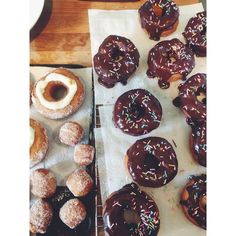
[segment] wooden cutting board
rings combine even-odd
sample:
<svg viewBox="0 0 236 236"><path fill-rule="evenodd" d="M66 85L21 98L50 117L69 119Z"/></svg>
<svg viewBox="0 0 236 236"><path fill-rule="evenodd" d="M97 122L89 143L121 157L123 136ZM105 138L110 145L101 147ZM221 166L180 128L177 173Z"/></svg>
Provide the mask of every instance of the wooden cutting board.
<svg viewBox="0 0 236 236"><path fill-rule="evenodd" d="M114 10L131 9L138 9L146 0L141 0L137 2L98 2L74 0L46 0L43 12L37 24L33 28L30 33L31 42L30 43L30 64L79 64L85 66L91 66L90 40L88 18L88 9L110 9ZM176 0L177 5L186 5L200 2L197 0Z"/></svg>

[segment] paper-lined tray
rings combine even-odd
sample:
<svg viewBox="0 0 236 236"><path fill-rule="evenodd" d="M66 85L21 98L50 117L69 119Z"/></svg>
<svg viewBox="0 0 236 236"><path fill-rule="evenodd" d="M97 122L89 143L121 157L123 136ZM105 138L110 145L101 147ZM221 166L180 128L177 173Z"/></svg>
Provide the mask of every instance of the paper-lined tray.
<svg viewBox="0 0 236 236"><path fill-rule="evenodd" d="M138 139L150 136L159 136L165 138L171 143L175 150L177 155L179 165L178 174L172 182L161 188L141 188L153 197L160 209L161 225L159 236L173 236L180 235L187 236L190 232L194 236L203 236L207 232L189 222L184 215L180 206L179 201L180 192L187 181L188 176L194 174L201 174L206 172L205 168L197 164L193 159L189 146L189 139L191 132L191 128L186 124L185 119L180 110L173 106L172 101L178 94L177 88L180 81L172 83L169 89L163 90L158 87L156 79L148 79L146 75L147 65L147 56L149 51L157 42L148 39L147 35L141 27L137 10L112 11L98 10L89 10L89 19L90 25L92 56L96 53L99 46L107 35L114 34L124 36L130 39L136 46L140 53L140 64L136 72L128 82L126 86L118 84L112 89L105 88L97 82L97 76L94 72L95 94L95 103L104 105L99 107L101 128L95 130L97 157L103 203L109 194L133 180L124 166L124 157L128 148ZM118 97L126 91L135 88L145 88L158 98L163 108L163 116L159 128L146 135L137 137L130 136L123 133L118 129L114 127L112 120L113 105ZM161 40L170 39L176 37L185 43L182 33L189 19L197 13L203 10L202 3L180 7L180 22L176 32L165 38L161 38ZM206 58L199 58L195 57L196 65L193 71L188 77L198 72L206 72Z"/></svg>

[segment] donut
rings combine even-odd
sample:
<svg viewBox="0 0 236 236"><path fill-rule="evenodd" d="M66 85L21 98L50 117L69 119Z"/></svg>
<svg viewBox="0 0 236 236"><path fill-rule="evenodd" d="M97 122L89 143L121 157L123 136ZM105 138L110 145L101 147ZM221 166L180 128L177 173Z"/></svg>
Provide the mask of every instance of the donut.
<svg viewBox="0 0 236 236"><path fill-rule="evenodd" d="M183 33L183 35L185 38L187 42L187 44L193 51L196 55L196 56L205 57L206 55L207 40L206 35L207 24L206 19L206 11L204 11L196 14L196 16L192 17L187 24Z"/></svg>
<svg viewBox="0 0 236 236"><path fill-rule="evenodd" d="M197 73L191 77L183 83L179 85L178 90L179 88L179 95L173 100L173 104L177 107L179 107L188 119L189 118L192 122L192 123L204 121L206 120L206 74L202 73Z"/></svg>
<svg viewBox="0 0 236 236"><path fill-rule="evenodd" d="M31 172L30 177L31 193L35 196L41 198L48 198L52 196L56 191L57 183L55 176L53 172L47 169L39 168L41 169L37 169Z"/></svg>
<svg viewBox="0 0 236 236"><path fill-rule="evenodd" d="M203 174L199 176L191 176L189 181L184 188L182 192L181 197L180 203L184 212L184 213L188 220L189 220L194 224L206 230L206 208L207 202L206 204L207 199L206 190L206 176L207 175Z"/></svg>
<svg viewBox="0 0 236 236"><path fill-rule="evenodd" d="M163 36L167 36L171 34L177 29L179 16L179 9L174 1L168 0L148 0L140 7L139 12L142 29L143 27L147 32L149 34L149 38L153 40L157 40L157 41Z"/></svg>
<svg viewBox="0 0 236 236"><path fill-rule="evenodd" d="M190 148L192 152L194 159L201 165L205 167L206 167L207 146L206 141L206 122L201 122L196 125L192 126L192 130L190 138Z"/></svg>
<svg viewBox="0 0 236 236"><path fill-rule="evenodd" d="M172 146L166 139L159 137L149 137L138 140L127 150L125 158L125 163L132 178L136 182L141 186L150 187L160 187L169 183L176 175L178 171L178 163L177 159L176 154Z"/></svg>
<svg viewBox="0 0 236 236"><path fill-rule="evenodd" d="M53 215L53 211L51 206L49 203L42 199L37 199L31 207L30 210L30 229L31 233L35 234L38 233L42 234L46 233L47 230L49 225L50 225Z"/></svg>
<svg viewBox="0 0 236 236"><path fill-rule="evenodd" d="M59 212L59 216L63 223L67 225L69 228L73 229L77 227L86 217L87 213L84 205L79 199L76 198L68 200L62 207L61 207Z"/></svg>
<svg viewBox="0 0 236 236"><path fill-rule="evenodd" d="M39 122L33 119L30 119L30 167L32 167L34 166L43 160L47 152L48 148L48 138L46 130Z"/></svg>
<svg viewBox="0 0 236 236"><path fill-rule="evenodd" d="M159 210L156 204L152 198L144 192L139 189L135 183L131 183L126 185L118 191L112 193L105 202L103 210L103 214L104 226L107 233L111 236L116 236L120 235L124 236L137 235L145 235L156 236L159 230L160 224L159 214ZM132 210L136 212L139 217L139 223L128 224L125 219L124 214L124 210Z"/></svg>
<svg viewBox="0 0 236 236"><path fill-rule="evenodd" d="M125 133L131 135L135 136L142 135L146 134L157 128L160 124L162 116L162 108L160 103L156 97L146 90L142 89L134 89L129 91L128 91L121 95L117 100L114 106L113 115L113 119L114 125Z"/></svg>
<svg viewBox="0 0 236 236"><path fill-rule="evenodd" d="M85 166L89 165L93 162L95 150L93 146L86 144L79 144L75 146L74 153L74 160L77 164L81 166Z"/></svg>
<svg viewBox="0 0 236 236"><path fill-rule="evenodd" d="M76 169L68 178L66 182L66 185L75 197L81 197L86 195L92 190L93 186L93 181L91 177L86 171L87 170L80 169Z"/></svg>
<svg viewBox="0 0 236 236"><path fill-rule="evenodd" d="M59 133L59 138L61 142L65 144L70 146L74 146L79 142L80 142L84 135L84 130L82 126L77 122L70 122L72 121L64 123L60 128Z"/></svg>
<svg viewBox="0 0 236 236"><path fill-rule="evenodd" d="M84 86L78 77L76 76L70 71L63 68L58 68L48 73L42 78L35 83L32 93L32 101L36 109L44 116L51 119L59 119L67 117L73 113L78 110L78 109L82 104L84 100L85 94Z"/></svg>
<svg viewBox="0 0 236 236"><path fill-rule="evenodd" d="M139 58L140 56L138 51L134 44L128 39L124 37L114 35L110 35L103 41L98 50L98 53L93 57L94 68L98 76L98 82L102 85L108 88L111 88L115 86L115 84L119 82L126 86L127 81L130 77L135 71L139 64Z"/></svg>
<svg viewBox="0 0 236 236"><path fill-rule="evenodd" d="M174 39L162 41L156 44L150 51L148 57L148 66L147 75L149 78L153 78L157 77L159 78L158 82L159 86L163 89L170 87L170 82L182 79L183 81L187 75L194 69L195 63L194 55L191 49L186 46L178 39L174 37Z"/></svg>

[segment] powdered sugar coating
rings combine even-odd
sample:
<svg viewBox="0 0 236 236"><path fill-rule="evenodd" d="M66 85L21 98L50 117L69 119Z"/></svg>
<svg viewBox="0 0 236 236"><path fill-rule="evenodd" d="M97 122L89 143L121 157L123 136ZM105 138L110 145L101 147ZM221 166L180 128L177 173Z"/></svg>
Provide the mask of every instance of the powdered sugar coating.
<svg viewBox="0 0 236 236"><path fill-rule="evenodd" d="M38 199L32 206L30 210L30 231L33 233L42 233L40 234L46 233L47 229L51 222L53 216L53 212L51 207L49 203L44 200L40 199Z"/></svg>
<svg viewBox="0 0 236 236"><path fill-rule="evenodd" d="M74 146L82 139L84 134L84 130L80 124L76 122L65 122L61 127L59 133L59 138L61 142L65 144L70 146Z"/></svg>
<svg viewBox="0 0 236 236"><path fill-rule="evenodd" d="M31 172L30 178L31 192L34 196L41 198L48 198L52 196L55 193L57 184L55 176L53 172L49 170L41 168Z"/></svg>
<svg viewBox="0 0 236 236"><path fill-rule="evenodd" d="M85 207L81 201L80 201L76 198L69 200L61 207L59 214L60 218L64 224L66 224L69 228L73 229L79 225L86 217L87 214L86 211Z"/></svg>
<svg viewBox="0 0 236 236"><path fill-rule="evenodd" d="M74 153L74 161L81 166L86 166L92 163L94 158L94 154L95 150L93 146L86 144L79 144L75 146Z"/></svg>
<svg viewBox="0 0 236 236"><path fill-rule="evenodd" d="M68 178L66 182L66 185L73 194L74 196L79 197L87 195L91 190L93 186L93 181L91 177L85 170L81 169L76 169Z"/></svg>

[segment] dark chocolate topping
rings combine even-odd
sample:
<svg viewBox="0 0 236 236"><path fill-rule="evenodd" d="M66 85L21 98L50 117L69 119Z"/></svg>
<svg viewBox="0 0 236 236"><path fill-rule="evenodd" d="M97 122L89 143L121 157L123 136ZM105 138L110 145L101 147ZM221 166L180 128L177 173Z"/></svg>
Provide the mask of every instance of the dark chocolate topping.
<svg viewBox="0 0 236 236"><path fill-rule="evenodd" d="M176 4L171 0L148 0L143 4L139 10L139 12L141 20L141 26L148 32L150 39L155 40L159 40L161 35L164 31L172 29L172 28L177 21L179 17L179 10ZM159 14L155 11L155 7L159 8Z"/></svg>
<svg viewBox="0 0 236 236"><path fill-rule="evenodd" d="M114 106L113 117L113 121L116 127L120 128L124 133L135 136L146 134L150 132L158 127L160 123L162 115L162 109L161 105L156 97L146 90L142 89L135 89L124 93L117 100Z"/></svg>
<svg viewBox="0 0 236 236"><path fill-rule="evenodd" d="M199 56L205 57L206 55L207 40L206 35L207 24L206 17L206 11L198 13L197 12L196 16L192 17L189 21L186 27L185 26L185 31L183 32L183 36L184 36L187 42L187 43L195 53L198 57Z"/></svg>
<svg viewBox="0 0 236 236"><path fill-rule="evenodd" d="M169 142L163 138L157 137L149 137L137 141L129 148L127 152L128 160L127 166L130 173L134 181L138 183L139 185L147 187L160 187L168 183L176 176L178 169L178 163L175 152L173 148Z"/></svg>
<svg viewBox="0 0 236 236"><path fill-rule="evenodd" d="M191 146L193 153L197 158L198 163L201 165L206 167L207 146L206 141L206 122L202 122L192 127L191 142Z"/></svg>
<svg viewBox="0 0 236 236"><path fill-rule="evenodd" d="M188 208L187 209L187 217L189 217L194 220L198 226L204 229L206 229L206 175L204 174L200 176L191 176L191 178L187 185L185 187L183 191L187 191L189 196L187 200L185 200L181 199L180 203L184 209Z"/></svg>
<svg viewBox="0 0 236 236"><path fill-rule="evenodd" d="M144 192L140 190L136 184L132 183L124 186L124 187L110 195L110 197L106 200L104 208L103 217L104 222L106 230L110 236L147 236L156 236L159 230L160 225L159 214L159 210L155 203L153 199ZM140 223L130 225L125 221L124 216L124 210L134 210L139 215L140 219Z"/></svg>
<svg viewBox="0 0 236 236"><path fill-rule="evenodd" d="M139 58L140 56L138 51L134 44L128 39L124 37L113 35L109 35L103 42L100 46L98 52L94 57L94 68L99 77L98 80L102 85L108 88L114 87L114 86L118 81L125 85L128 79L135 71L139 64Z"/></svg>
<svg viewBox="0 0 236 236"><path fill-rule="evenodd" d="M198 122L205 121L206 119L206 99L199 101L197 97L201 94L201 93L206 95L206 74L200 73L199 73L192 76L186 81L179 86L179 96L173 101L174 105L180 108L185 114L185 115L193 121L193 123Z"/></svg>
<svg viewBox="0 0 236 236"><path fill-rule="evenodd" d="M152 78L157 77L164 82L169 82L170 76L179 74L185 77L187 75L191 72L195 65L195 61L193 51L187 47L179 40L179 39L175 38L171 40L162 41L155 45L150 51L148 57L148 68L147 75Z"/></svg>

